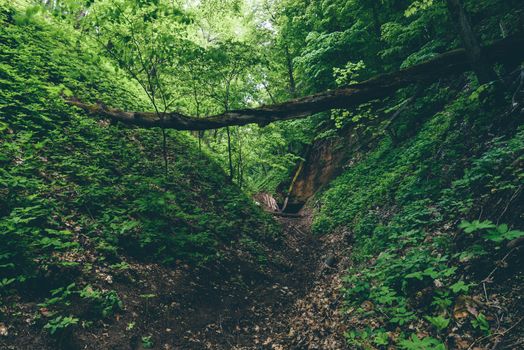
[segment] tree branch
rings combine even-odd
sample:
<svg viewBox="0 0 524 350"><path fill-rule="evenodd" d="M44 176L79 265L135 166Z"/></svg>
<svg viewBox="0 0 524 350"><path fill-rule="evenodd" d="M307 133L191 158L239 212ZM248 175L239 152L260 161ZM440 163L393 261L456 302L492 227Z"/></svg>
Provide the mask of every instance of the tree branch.
<svg viewBox="0 0 524 350"><path fill-rule="evenodd" d="M66 102L83 109L91 114L128 124L146 128L153 127L160 127L181 130L207 130L236 125L238 126L255 123L263 126L275 121L304 118L316 113L332 109L345 108L350 108L369 101L388 96L397 90L410 84L434 80L443 76L462 72L471 69L465 49L457 49L440 55L428 61L396 72L380 75L363 82L351 85L347 87L328 91L272 105L249 109L243 109L228 111L221 114L200 118L196 118L176 112L167 112L162 120L153 112L128 112L98 104L90 105L73 98ZM524 36L517 36L502 40L483 48L483 53L486 60L491 63L498 62L517 64L524 60Z"/></svg>

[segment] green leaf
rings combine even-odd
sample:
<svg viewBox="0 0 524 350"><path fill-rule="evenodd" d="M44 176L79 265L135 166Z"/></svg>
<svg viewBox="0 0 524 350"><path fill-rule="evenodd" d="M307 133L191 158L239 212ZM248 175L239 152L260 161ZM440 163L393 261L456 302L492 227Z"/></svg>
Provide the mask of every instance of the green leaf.
<svg viewBox="0 0 524 350"><path fill-rule="evenodd" d="M424 316L425 319L429 321L432 325L436 327L438 331L440 331L448 327L449 323L450 323L450 319L443 317L439 315L440 316L431 317L433 316Z"/></svg>
<svg viewBox="0 0 524 350"><path fill-rule="evenodd" d="M461 280L451 285L450 288L454 293L467 292L469 291L470 287L476 285L473 283L469 284L463 283L465 282Z"/></svg>
<svg viewBox="0 0 524 350"><path fill-rule="evenodd" d="M424 273L420 271L416 272L415 272L405 275L405 278L414 278L420 280L422 280L424 276Z"/></svg>
<svg viewBox="0 0 524 350"><path fill-rule="evenodd" d="M407 340L403 340L399 342L400 349L411 350L446 350L445 344L436 339L431 337L427 337L420 339L414 334L412 334L411 338Z"/></svg>
<svg viewBox="0 0 524 350"><path fill-rule="evenodd" d="M490 332L490 328L489 323L486 318L482 313L479 313L477 317L473 320L471 322L472 326L475 328L481 329L483 331L487 334L491 333Z"/></svg>
<svg viewBox="0 0 524 350"><path fill-rule="evenodd" d="M463 220L459 226L459 228L462 228L466 233L470 233L485 229L493 228L497 226L490 221L488 220L483 221L475 220L471 222L470 222Z"/></svg>

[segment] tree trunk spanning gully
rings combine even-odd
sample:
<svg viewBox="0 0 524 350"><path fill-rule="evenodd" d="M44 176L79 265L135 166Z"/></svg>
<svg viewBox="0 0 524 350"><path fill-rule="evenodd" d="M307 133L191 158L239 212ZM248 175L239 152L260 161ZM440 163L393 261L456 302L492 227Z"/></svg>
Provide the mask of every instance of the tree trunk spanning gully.
<svg viewBox="0 0 524 350"><path fill-rule="evenodd" d="M457 49L442 54L426 62L398 71L377 76L366 81L343 88L331 90L277 104L249 109L232 110L218 115L196 118L176 112L168 112L162 120L153 112L130 112L112 108L99 104L86 104L76 99L71 99L66 102L81 108L90 114L131 125L145 128L160 127L181 130L207 130L236 125L240 126L253 123L263 126L275 121L304 118L316 113L332 109L343 109L353 107L372 100L385 97L406 86L415 83L435 80L445 75L463 72L472 68L465 49ZM491 63L498 62L518 64L524 59L524 35L504 39L488 46L484 47L482 52L485 61Z"/></svg>

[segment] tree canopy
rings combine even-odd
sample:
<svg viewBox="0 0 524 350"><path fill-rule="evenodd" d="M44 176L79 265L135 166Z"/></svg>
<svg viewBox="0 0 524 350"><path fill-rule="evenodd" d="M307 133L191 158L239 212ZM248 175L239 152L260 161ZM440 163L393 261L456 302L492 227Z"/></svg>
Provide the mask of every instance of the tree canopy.
<svg viewBox="0 0 524 350"><path fill-rule="evenodd" d="M397 72L380 75L359 83L354 83L349 86L307 96L276 104L248 109L229 110L229 76L232 80L236 76L238 67L225 74L225 90L216 99L224 104L225 113L212 116L187 116L177 112L168 113L164 111L161 115L155 113L123 111L101 105L89 105L71 98L68 103L81 108L92 114L122 122L126 124L147 127L157 127L170 128L178 130L206 130L229 126L240 126L252 123L256 123L263 126L275 121L302 118L310 116L316 113L343 108L353 108L372 100L392 94L397 90L410 84L431 81L453 73L462 72L471 68L471 63L468 59L467 51L463 49L447 52L429 60L401 70ZM484 49L485 60L491 63L500 62L516 64L524 57L524 51L520 49L524 42L524 37L514 37L502 40Z"/></svg>

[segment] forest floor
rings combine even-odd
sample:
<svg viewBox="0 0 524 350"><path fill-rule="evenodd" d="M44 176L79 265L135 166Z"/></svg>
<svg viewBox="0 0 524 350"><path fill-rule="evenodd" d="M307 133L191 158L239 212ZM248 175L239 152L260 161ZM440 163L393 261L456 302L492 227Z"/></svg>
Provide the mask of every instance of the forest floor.
<svg viewBox="0 0 524 350"><path fill-rule="evenodd" d="M175 317L162 322L163 326L153 325L153 329L161 330L155 337L158 341L159 349L227 349L231 350L248 349L343 349L347 347L342 335L344 331L339 305L342 299L340 291L342 276L347 267L350 243L346 232L338 232L320 237L313 236L310 231L311 215L304 211L299 217L276 217L283 229L283 239L278 246L269 247L268 261L279 261L261 274L240 260L226 264L215 271L209 271L210 275L196 278L203 283L183 296L184 302L176 303L181 309L170 311ZM225 276L238 275L238 283L230 283L216 275L219 271ZM158 318L152 323L161 322Z"/></svg>
<svg viewBox="0 0 524 350"><path fill-rule="evenodd" d="M174 267L128 260L129 269L120 271L110 270L100 265L96 266L94 274L82 276L83 282L102 288L115 290L123 303L123 310L108 318L85 327L80 324L68 337L52 338L36 326L48 317L48 311L33 301L29 302L22 295L10 300L10 314L14 316L0 324L0 332L9 333L9 338L0 333L0 349L18 350L85 349L137 350L150 349L177 350L207 349L220 350L263 350L267 349L286 350L342 350L349 349L344 337L348 327L359 326L359 321L343 303L342 280L349 268L352 245L352 238L349 232L341 230L315 237L310 231L312 216L307 210L296 217L274 217L282 225L282 234L261 244L233 245L221 247L224 257L204 267L192 267L181 263ZM519 314L519 279L511 277L504 282L497 283L490 294L491 305L504 305L513 313ZM496 342L491 349L517 349L522 343L522 334L515 328L514 334ZM86 313L92 312L89 304L73 301L70 308ZM510 315L516 321L510 330L519 325L522 320ZM459 348L487 349L472 346ZM15 342L4 342L12 338Z"/></svg>
<svg viewBox="0 0 524 350"><path fill-rule="evenodd" d="M182 265L172 268L160 265L128 260L129 269L119 271L106 270L100 265L91 276L84 276L85 282L100 288L110 288L117 292L125 308L110 318L87 327L78 325L70 334L59 339L51 338L44 332L35 332L36 325L47 317L47 309L41 307L35 316L35 303L24 300L23 296L16 300L11 300L13 307L10 314L19 316L7 319L5 325L15 332L8 339L0 337L0 348L21 350L50 349L116 349L120 350L139 349L229 349L346 349L340 304L342 300L340 292L342 274L347 270L350 243L346 232L338 232L318 237L310 234L311 214L303 213L298 217L274 217L282 225L283 233L280 237L250 249L221 247L226 251L223 258L212 264L199 268ZM80 301L71 303L72 307L90 312L90 306ZM14 342L2 343L11 338Z"/></svg>
<svg viewBox="0 0 524 350"><path fill-rule="evenodd" d="M175 349L320 349L345 349L342 316L339 312L341 276L347 266L349 243L344 231L316 238L310 233L311 215L306 212L299 217L276 217L283 227L284 234L282 245L275 248L268 260L281 261L280 267L270 269L267 275L261 276L246 289L224 284L212 289L218 294L203 296L205 300L195 300L191 307L201 312L189 321L199 325L173 344ZM221 300L204 311L201 307L211 300ZM166 337L164 349L170 349L170 341Z"/></svg>

